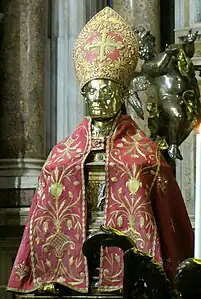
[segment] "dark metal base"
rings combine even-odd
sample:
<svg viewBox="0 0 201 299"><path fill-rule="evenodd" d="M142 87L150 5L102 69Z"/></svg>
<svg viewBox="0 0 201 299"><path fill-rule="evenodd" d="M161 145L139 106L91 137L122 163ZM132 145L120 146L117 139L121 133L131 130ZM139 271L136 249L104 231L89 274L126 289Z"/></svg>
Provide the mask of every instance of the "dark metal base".
<svg viewBox="0 0 201 299"><path fill-rule="evenodd" d="M16 299L107 299L111 297L113 299L123 299L123 296L111 294L109 292L108 296L107 294L101 295L79 295L61 296L44 296L26 295L16 295Z"/></svg>

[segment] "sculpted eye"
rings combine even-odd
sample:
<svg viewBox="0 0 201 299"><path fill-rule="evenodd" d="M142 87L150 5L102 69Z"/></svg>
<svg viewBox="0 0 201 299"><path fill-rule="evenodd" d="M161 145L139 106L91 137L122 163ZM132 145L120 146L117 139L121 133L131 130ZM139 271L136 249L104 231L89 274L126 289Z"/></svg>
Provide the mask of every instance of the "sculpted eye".
<svg viewBox="0 0 201 299"><path fill-rule="evenodd" d="M112 91L112 89L108 87L106 87L102 89L103 94L111 95Z"/></svg>
<svg viewBox="0 0 201 299"><path fill-rule="evenodd" d="M102 93L107 94L108 93L108 89L109 88L105 87L103 88L102 89Z"/></svg>
<svg viewBox="0 0 201 299"><path fill-rule="evenodd" d="M88 92L90 95L94 95L96 91L96 89L92 88L91 89L90 88Z"/></svg>

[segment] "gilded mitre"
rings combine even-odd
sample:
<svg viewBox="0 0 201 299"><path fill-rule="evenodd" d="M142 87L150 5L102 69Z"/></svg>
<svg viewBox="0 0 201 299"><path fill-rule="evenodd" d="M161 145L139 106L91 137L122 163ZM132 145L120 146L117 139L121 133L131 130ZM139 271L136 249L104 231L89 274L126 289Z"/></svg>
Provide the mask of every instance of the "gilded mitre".
<svg viewBox="0 0 201 299"><path fill-rule="evenodd" d="M94 79L108 79L118 83L127 88L133 76L138 60L138 41L132 29L124 20L121 16L112 9L108 7L106 7L95 15L84 27L77 38L73 52L73 58L76 74L79 81L81 89L89 82Z"/></svg>

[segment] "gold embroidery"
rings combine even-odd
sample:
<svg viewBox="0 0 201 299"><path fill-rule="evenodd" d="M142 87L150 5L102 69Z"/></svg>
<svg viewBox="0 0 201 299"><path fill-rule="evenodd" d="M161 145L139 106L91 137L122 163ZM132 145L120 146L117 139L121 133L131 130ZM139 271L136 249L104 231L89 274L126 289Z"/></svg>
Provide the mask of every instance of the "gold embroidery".
<svg viewBox="0 0 201 299"><path fill-rule="evenodd" d="M45 263L49 269L50 267L51 269L52 265L50 261L46 259Z"/></svg>
<svg viewBox="0 0 201 299"><path fill-rule="evenodd" d="M136 67L138 59L138 43L133 31L130 26L127 25L120 15L110 8L106 7L92 18L85 26L80 33L76 41L73 53L73 59L76 72L82 90L84 85L94 79L101 78L108 79L118 83L126 88L127 88L133 76L133 71Z"/></svg>
<svg viewBox="0 0 201 299"><path fill-rule="evenodd" d="M115 177L112 177L111 180L111 182L117 182L119 180Z"/></svg>
<svg viewBox="0 0 201 299"><path fill-rule="evenodd" d="M115 254L115 258L118 263L120 262L120 256L117 254Z"/></svg>
<svg viewBox="0 0 201 299"><path fill-rule="evenodd" d="M46 220L43 224L43 231L46 232L48 231L48 222Z"/></svg>
<svg viewBox="0 0 201 299"><path fill-rule="evenodd" d="M142 183L136 178L131 178L127 183L128 191L129 189L130 194L134 195L139 189L142 185Z"/></svg>
<svg viewBox="0 0 201 299"><path fill-rule="evenodd" d="M110 156L109 155L109 150L106 162L108 161L108 157L110 157L109 165L116 168L115 169L117 176L111 178L107 186L107 195L108 193L112 196L111 206L108 206L108 198L106 197L106 214L109 207L109 218L107 218L107 226L119 228L125 218L125 222L124 226L128 228L122 232L131 239L137 248L150 254L159 261L160 257L159 253L160 249L159 239L157 227L154 216L150 199L151 192L156 181L160 170L160 151L158 148L152 149L153 145L148 139L146 139L138 133L134 135L129 133L133 130L128 130L125 137L123 137L116 145L115 134L118 130L116 130L110 141L110 148L107 143L107 149L110 149ZM105 281L115 284L121 272L117 273L110 277L107 272L102 269L100 282ZM124 186L116 184L119 176L129 178L126 185L130 193L125 192ZM134 166L124 162L122 157L126 155L135 159L137 163L133 162ZM114 256L110 253L107 257L107 262L111 264L114 262ZM146 177L147 175L150 179L149 184L145 179L142 184L142 177ZM101 252L101 268L103 265L103 252ZM138 165L137 158L142 159ZM147 248L147 242L149 242L149 246ZM143 165L143 157L145 161Z"/></svg>
<svg viewBox="0 0 201 299"><path fill-rule="evenodd" d="M129 135L129 132L127 132L126 137L123 137L121 142L118 144L117 143L117 147L122 148L126 149L125 150L123 155L129 155L133 158L138 158L142 157L146 158L146 156L144 152L145 150L146 149L150 155L152 152L152 150L150 146L150 142L147 142L143 144L141 141L143 137L138 133L134 135Z"/></svg>
<svg viewBox="0 0 201 299"><path fill-rule="evenodd" d="M60 232L56 232L55 234L47 238L46 243L43 247L45 250L48 246L56 251L56 256L59 258L61 258L63 254L63 250L65 246L69 243L72 243L67 235L64 234Z"/></svg>
<svg viewBox="0 0 201 299"><path fill-rule="evenodd" d="M58 201L63 191L64 187L61 182L64 177L66 174L66 169L64 167L59 170L57 166L54 171L51 174L51 181L52 183L50 187L50 192L53 197L56 201Z"/></svg>
<svg viewBox="0 0 201 299"><path fill-rule="evenodd" d="M53 183L50 188L52 196L54 197L54 199L58 200L60 197L63 190L63 185L58 183Z"/></svg>
<svg viewBox="0 0 201 299"><path fill-rule="evenodd" d="M72 228L72 221L69 219L68 218L66 224L69 230Z"/></svg>
<svg viewBox="0 0 201 299"><path fill-rule="evenodd" d="M117 223L119 227L121 227L123 223L123 219L122 216L119 216L117 219Z"/></svg>
<svg viewBox="0 0 201 299"><path fill-rule="evenodd" d="M171 217L171 223L173 231L176 232L173 219Z"/></svg>
<svg viewBox="0 0 201 299"><path fill-rule="evenodd" d="M115 38L111 36L108 36L108 30L106 29L104 29L102 33L100 38L98 37L96 37L94 41L91 42L91 44L87 44L85 47L86 50L94 49L96 54L98 49L100 60L100 62L104 61L107 57L106 55L105 57L105 52L107 53L111 53L115 48L118 49L120 49L124 47L123 43L115 41Z"/></svg>
<svg viewBox="0 0 201 299"><path fill-rule="evenodd" d="M145 222L145 220L143 216L141 216L140 219L140 227L142 228L144 226Z"/></svg>
<svg viewBox="0 0 201 299"><path fill-rule="evenodd" d="M158 182L158 185L164 194L165 193L167 192L167 190L168 181L163 174L160 174L158 177L157 184Z"/></svg>
<svg viewBox="0 0 201 299"><path fill-rule="evenodd" d="M149 233L147 233L146 236L149 241L151 237L151 234Z"/></svg>
<svg viewBox="0 0 201 299"><path fill-rule="evenodd" d="M57 280L58 283L64 284L66 281L67 280L63 277L59 277Z"/></svg>
<svg viewBox="0 0 201 299"><path fill-rule="evenodd" d="M43 168L41 178L45 179L47 183L46 188L46 193L49 189L49 194L53 195L56 200L52 201L50 197L45 203L39 199L35 210L33 213L30 223L30 237L31 259L34 284L34 288L37 288L42 282L56 280L60 281L62 277L72 277L72 288L76 290L79 289L78 285L85 281L87 282L86 278L80 273L76 273L77 270L82 260L82 252L74 259L72 261L72 267L66 267L63 258L64 253L68 246L72 249L76 247L74 241L70 240L67 235L63 233L64 222L69 229L73 227L75 231L75 238L80 239L85 228L82 228L82 223L79 222L79 218L77 214L71 212L73 207L76 207L77 203L81 201L81 193L78 194L76 200L73 196L73 193L70 189L70 187L81 184L81 181L71 181L74 177L72 174L80 171L80 167L74 166L73 172L65 167L56 168L50 172L48 168ZM51 225L51 231L57 231L46 239L45 238L41 239L41 243L44 253L52 252L53 256L55 253L55 262L54 267L50 272L46 270L50 265L48 259L42 261L35 251L35 247L40 241L39 235L40 237L41 228L47 230L49 222ZM58 189L58 184L63 185L61 181L64 179L68 181L69 190L67 191L68 197L61 200L61 189ZM40 277L36 277L36 268L40 269ZM87 291L87 284L84 290ZM44 211L45 213L40 213L40 211ZM39 278L42 279L39 284ZM73 281L75 276L76 282ZM54 189L50 190L54 185Z"/></svg>
<svg viewBox="0 0 201 299"><path fill-rule="evenodd" d="M139 178L141 171L141 167L138 171L136 165L133 165L132 170L132 175L130 179L127 183L128 190L130 191L130 194L135 195L135 194L140 188L141 186L142 188L142 184L139 179Z"/></svg>
<svg viewBox="0 0 201 299"><path fill-rule="evenodd" d="M28 265L27 267L25 264L25 262L22 263L15 266L15 272L19 279L20 280L21 280L27 276L29 271Z"/></svg>
<svg viewBox="0 0 201 299"><path fill-rule="evenodd" d="M45 184L42 180L43 179L39 178L37 190L38 195L40 196L43 201L45 198L44 190Z"/></svg>
<svg viewBox="0 0 201 299"><path fill-rule="evenodd" d="M80 143L76 143L75 140L70 137L69 137L65 143L64 141L63 145L65 145L65 148L63 150L59 150L57 151L61 153L62 151L64 154L65 155L70 159L71 157L71 152L74 152L76 149L78 153L79 151L78 146L79 148ZM74 143L74 147L73 145Z"/></svg>
<svg viewBox="0 0 201 299"><path fill-rule="evenodd" d="M83 166L81 165L82 180L73 182L74 174L78 171L80 171L80 167L73 167L73 173L70 167L68 170L59 168L58 176L56 176L56 172L51 170L51 174L54 173L54 175L50 175L47 168L43 171L43 175L49 175L49 179L47 188L50 188L51 184L62 184L69 187L65 192L63 196L68 197L63 200L47 200L45 208L40 200L38 203L38 210L44 209L48 210L47 221L46 215L42 215L40 220L40 215L34 217L35 224L34 227L34 238L37 237L38 232L35 228L37 225L37 229L42 227L40 222L49 221L50 218L57 233L46 240L47 246L46 248L48 253L50 248L55 250L57 254L60 254L62 243L73 247L75 243L70 244L71 240L67 240L60 229L61 221L63 222L64 226L70 229L75 227L77 224L79 229L76 230L75 237L81 239L83 234L85 233L85 221L86 217L85 212L85 193L84 170L84 163L85 159L82 159ZM137 240L141 247L143 248L143 244L152 234L148 232L143 238L138 231L136 223L140 218L140 225L146 226L146 231L153 229L155 224L154 220L152 217L152 210L150 210L149 193L146 189L144 195L143 199L134 192L133 200L129 200L131 197L126 198L124 193L125 189L125 185L119 188L119 194L112 194L115 204L118 203L120 213L112 214L111 221L116 227L121 226L124 219L128 219L128 230L126 233L131 236L133 240ZM139 174L147 171L153 168L152 178L157 176L158 169L156 164L149 167L149 168L145 166L144 168L137 166L135 171L127 165L122 165L117 154L110 165L118 166L122 174L132 179L140 178ZM60 259L54 271L51 272L52 277L56 280L63 277L72 277L71 268L75 269L76 264L79 264L79 258L74 258L70 255L68 266L73 266L68 269L67 270ZM71 211L71 207L75 205L76 207L76 202L80 202L82 198L84 202L82 207L83 211L83 223L77 223L76 215L72 215ZM80 194L75 198L73 198L73 193L71 190L71 186L75 186L77 184L82 184L82 194ZM35 263L39 269L44 269L42 262L35 257L36 259ZM72 283L75 287L83 280L81 273L77 281ZM108 157L106 153L106 167L107 173L106 184L108 184ZM63 184L61 177L69 182L67 184ZM155 253L155 248L153 245L153 251L150 250L150 254ZM118 175L112 179L114 184L117 179ZM49 260L44 261L48 268L49 266ZM150 183L149 186L143 186L143 190L150 187ZM140 212L142 217L137 218ZM157 238L157 231L153 231L156 235ZM112 258L116 260L117 255ZM65 206L66 200L68 207ZM146 157L147 161L150 157ZM53 246L57 246L56 250ZM110 278L114 281L114 277ZM88 147L85 150L87 153ZM109 147L107 144L107 150ZM112 183L109 187L113 185ZM155 241L155 236L153 238Z"/></svg>

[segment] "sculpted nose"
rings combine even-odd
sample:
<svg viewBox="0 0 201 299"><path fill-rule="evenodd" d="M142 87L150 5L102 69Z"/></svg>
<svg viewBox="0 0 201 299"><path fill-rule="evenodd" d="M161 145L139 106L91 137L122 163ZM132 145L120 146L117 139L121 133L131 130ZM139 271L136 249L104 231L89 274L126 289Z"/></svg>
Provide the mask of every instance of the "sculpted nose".
<svg viewBox="0 0 201 299"><path fill-rule="evenodd" d="M99 98L99 93L100 95L99 90L96 90L95 95L95 100L98 100Z"/></svg>

